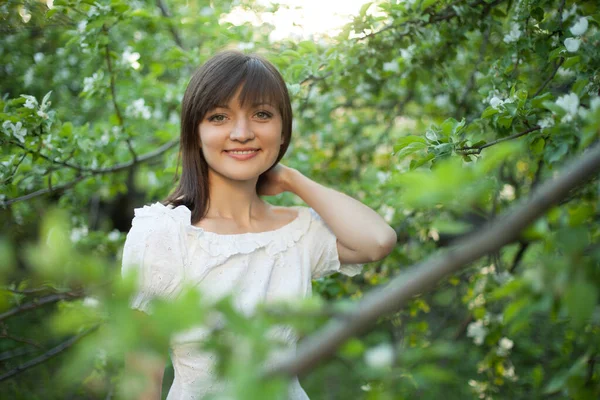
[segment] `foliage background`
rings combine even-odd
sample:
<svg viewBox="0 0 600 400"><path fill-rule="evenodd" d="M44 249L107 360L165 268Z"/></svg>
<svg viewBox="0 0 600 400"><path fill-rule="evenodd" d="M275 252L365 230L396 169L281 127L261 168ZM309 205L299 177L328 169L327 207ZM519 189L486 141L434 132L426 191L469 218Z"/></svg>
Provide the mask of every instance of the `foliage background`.
<svg viewBox="0 0 600 400"><path fill-rule="evenodd" d="M251 1L111 1L55 0L49 9L48 2L7 0L0 4L1 159L0 166L0 250L3 290L0 299L0 392L3 398L108 398L129 395L121 386L121 353L132 348L151 355L166 351L167 336L207 313L193 293L174 304L161 304L151 322L126 310L131 281L120 282L120 250L136 207L165 198L176 177L179 103L192 70L220 49L234 48L263 53L280 68L290 88L295 114L294 143L283 161L319 182L348 193L380 212L398 233L399 244L387 259L367 266L362 275L352 278L336 275L312 282L317 297L282 313L267 312L250 321L236 314L227 302L214 306L228 317L228 329L244 337L253 350L251 358L231 357L233 347L225 340L213 342L225 359L222 372L236 380L239 398L281 398L280 383L261 384L248 366L264 358L267 350L261 339L266 326L281 314L307 336L340 307L346 307L409 266L496 217L524 198L541 182L551 178L561 166L598 141L600 121L600 14L597 2L556 0L382 1L367 3L337 37L269 41L270 25L232 24L222 18L238 6L256 13L274 12L278 6L264 6ZM598 367L600 309L598 305L600 273L598 178L584 184L521 235L520 240L470 266L411 302L410 306L384 318L369 333L345 343L336 355L300 380L312 399L485 398L599 398L600 390ZM298 200L285 194L272 200L280 204L295 204Z"/></svg>

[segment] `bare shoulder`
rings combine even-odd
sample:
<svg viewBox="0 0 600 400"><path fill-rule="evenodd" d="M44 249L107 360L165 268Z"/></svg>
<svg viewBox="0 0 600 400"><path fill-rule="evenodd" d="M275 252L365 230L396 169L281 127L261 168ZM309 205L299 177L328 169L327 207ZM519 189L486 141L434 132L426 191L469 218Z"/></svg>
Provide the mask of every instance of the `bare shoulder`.
<svg viewBox="0 0 600 400"><path fill-rule="evenodd" d="M299 210L293 207L277 206L271 206L270 209L274 220L283 225L291 222L299 216Z"/></svg>

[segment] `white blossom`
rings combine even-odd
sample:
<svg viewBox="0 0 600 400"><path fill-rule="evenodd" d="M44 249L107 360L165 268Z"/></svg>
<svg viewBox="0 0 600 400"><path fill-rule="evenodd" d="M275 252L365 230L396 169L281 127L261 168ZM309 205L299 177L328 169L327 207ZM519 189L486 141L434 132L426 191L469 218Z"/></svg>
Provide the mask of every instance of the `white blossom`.
<svg viewBox="0 0 600 400"><path fill-rule="evenodd" d="M146 120L150 119L151 115L151 109L145 104L145 100L142 98L133 101L133 103L129 105L126 109L126 113L130 115L135 118L142 118Z"/></svg>
<svg viewBox="0 0 600 400"><path fill-rule="evenodd" d="M368 383L366 384L361 386L361 390L362 390L367 392L372 390L372 388L370 384Z"/></svg>
<svg viewBox="0 0 600 400"><path fill-rule="evenodd" d="M91 6L89 10L87 16L90 18L94 17L99 15L98 8L94 6Z"/></svg>
<svg viewBox="0 0 600 400"><path fill-rule="evenodd" d="M91 308L97 308L99 305L99 301L95 298L91 297L87 296L89 297L85 297L83 302L83 306Z"/></svg>
<svg viewBox="0 0 600 400"><path fill-rule="evenodd" d="M414 54L414 49L415 51L416 46L415 44L411 44L410 46L405 49L400 49L401 56L407 63L411 61Z"/></svg>
<svg viewBox="0 0 600 400"><path fill-rule="evenodd" d="M392 207L387 205L382 205L380 211L383 215L384 220L389 223L391 223L395 215L396 210Z"/></svg>
<svg viewBox="0 0 600 400"><path fill-rule="evenodd" d="M450 98L448 94L438 94L434 99L434 103L435 103L437 107L443 108L449 105L450 103Z"/></svg>
<svg viewBox="0 0 600 400"><path fill-rule="evenodd" d="M131 47L127 46L122 55L122 59L123 63L127 64L132 67L132 68L137 70L140 66L140 64L138 61L141 55L137 52L133 52Z"/></svg>
<svg viewBox="0 0 600 400"><path fill-rule="evenodd" d="M102 74L96 73L95 73L90 77L88 77L84 78L83 85L83 92L87 93L92 91L93 90L96 83L98 81L102 78Z"/></svg>
<svg viewBox="0 0 600 400"><path fill-rule="evenodd" d="M496 352L498 355L504 357L508 355L513 347L514 343L513 341L505 337L504 337L499 341L498 346Z"/></svg>
<svg viewBox="0 0 600 400"><path fill-rule="evenodd" d="M83 34L85 31L87 24L87 20L83 20L78 23L77 28L78 33Z"/></svg>
<svg viewBox="0 0 600 400"><path fill-rule="evenodd" d="M40 52L34 54L34 59L35 63L40 63L44 58L44 54Z"/></svg>
<svg viewBox="0 0 600 400"><path fill-rule="evenodd" d="M365 360L366 364L373 368L385 368L391 366L393 362L394 358L394 351L391 345L386 343L384 343L370 349L365 352Z"/></svg>
<svg viewBox="0 0 600 400"><path fill-rule="evenodd" d="M518 23L514 22L511 25L511 29L509 33L505 35L503 41L506 43L510 43L515 42L521 37L522 33L520 29L520 25Z"/></svg>
<svg viewBox="0 0 600 400"><path fill-rule="evenodd" d="M565 48L570 52L577 52L580 46L581 42L581 40L577 38L566 38L564 42Z"/></svg>
<svg viewBox="0 0 600 400"><path fill-rule="evenodd" d="M393 60L388 62L383 63L383 71L390 72L395 72L395 73L399 72L399 65L396 59Z"/></svg>
<svg viewBox="0 0 600 400"><path fill-rule="evenodd" d="M37 110L37 115L44 119L48 119L49 117L49 115L45 112L41 110L39 110L38 112Z"/></svg>
<svg viewBox="0 0 600 400"><path fill-rule="evenodd" d="M510 365L510 366L504 369L503 376L510 379L514 381L518 378L515 374L514 366L512 365Z"/></svg>
<svg viewBox="0 0 600 400"><path fill-rule="evenodd" d="M388 181L391 175L392 174L388 171L384 172L385 171L378 171L376 174L376 176L379 182L380 183L382 184Z"/></svg>
<svg viewBox="0 0 600 400"><path fill-rule="evenodd" d="M1 125L6 135L13 136L18 139L21 143L25 143L25 135L27 134L27 130L20 121L15 124L7 120Z"/></svg>
<svg viewBox="0 0 600 400"><path fill-rule="evenodd" d="M28 95L22 95L20 96L26 99L26 103L24 105L25 108L32 109L37 108L38 105L37 100L34 96Z"/></svg>
<svg viewBox="0 0 600 400"><path fill-rule="evenodd" d="M593 111L600 109L600 97L595 97L591 99L590 104L590 109Z"/></svg>
<svg viewBox="0 0 600 400"><path fill-rule="evenodd" d="M483 326L483 322L480 320L470 323L467 328L467 336L473 338L473 342L478 346L482 344L488 332L487 328Z"/></svg>
<svg viewBox="0 0 600 400"><path fill-rule="evenodd" d="M578 96L574 93L569 93L569 94L561 96L556 100L556 105L557 105L567 112L561 121L566 122L572 121L577 114L579 106L579 100Z"/></svg>
<svg viewBox="0 0 600 400"><path fill-rule="evenodd" d="M587 30L589 25L587 19L588 18L582 17L570 28L571 33L576 36L580 36L584 34Z"/></svg>
<svg viewBox="0 0 600 400"><path fill-rule="evenodd" d="M214 14L214 9L210 7L203 7L200 12L200 15L204 17L208 17Z"/></svg>
<svg viewBox="0 0 600 400"><path fill-rule="evenodd" d="M508 98L503 100L498 97L499 96L493 95L489 101L490 106L495 109L500 110L504 105L505 104L511 103L515 100Z"/></svg>
<svg viewBox="0 0 600 400"><path fill-rule="evenodd" d="M554 126L554 118L553 120L552 116L548 116L543 119L539 121L538 120L538 124L542 129L552 128L550 127Z"/></svg>
<svg viewBox="0 0 600 400"><path fill-rule="evenodd" d="M515 189L512 185L506 184L504 185L503 185L502 189L499 195L501 199L511 201L515 199Z"/></svg>
<svg viewBox="0 0 600 400"><path fill-rule="evenodd" d="M75 243L80 241L80 240L88 235L88 230L87 226L83 226L78 228L73 228L70 235L71 242Z"/></svg>
<svg viewBox="0 0 600 400"><path fill-rule="evenodd" d="M113 242L118 240L120 237L120 232L117 230L112 230L107 236L108 240Z"/></svg>

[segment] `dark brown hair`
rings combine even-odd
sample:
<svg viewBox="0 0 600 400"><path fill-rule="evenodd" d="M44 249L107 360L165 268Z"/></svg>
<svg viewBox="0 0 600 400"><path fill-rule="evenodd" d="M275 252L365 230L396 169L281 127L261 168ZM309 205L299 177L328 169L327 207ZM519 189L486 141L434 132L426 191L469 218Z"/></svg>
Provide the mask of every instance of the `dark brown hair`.
<svg viewBox="0 0 600 400"><path fill-rule="evenodd" d="M268 61L262 57L254 54L247 55L237 51L224 51L211 58L194 73L183 96L181 115L180 154L182 161L182 174L177 186L163 203L175 206L184 205L192 211L191 223L197 223L207 214L209 198L208 166L200 148L198 128L200 123L209 111L217 106L228 103L236 92L241 87L239 98L240 105L262 103L268 103L278 108L282 118L283 145L273 166L279 162L287 150L290 141L292 128L292 109L286 85L278 70ZM259 178L257 186L262 182L263 174Z"/></svg>

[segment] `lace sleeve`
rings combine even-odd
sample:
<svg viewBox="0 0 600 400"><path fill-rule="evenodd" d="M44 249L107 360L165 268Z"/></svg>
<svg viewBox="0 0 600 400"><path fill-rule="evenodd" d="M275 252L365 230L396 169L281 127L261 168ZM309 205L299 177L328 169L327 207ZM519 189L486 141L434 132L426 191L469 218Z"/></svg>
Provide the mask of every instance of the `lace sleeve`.
<svg viewBox="0 0 600 400"><path fill-rule="evenodd" d="M151 314L150 303L153 298L158 297L165 299L170 299L175 297L181 288L185 258L184 240L181 220L176 217L180 214L175 214L173 210L163 206L152 205L154 206L135 209L135 216L132 222L132 227L127 236L123 249L122 268L121 272L124 277L133 271L137 271L137 289L130 302L131 308L137 309Z"/></svg>
<svg viewBox="0 0 600 400"><path fill-rule="evenodd" d="M310 249L312 279L317 279L338 272L350 276L358 275L362 270L362 264L340 264L337 248L337 239L334 234L321 217L311 207L310 212L311 221L308 231L308 237Z"/></svg>

